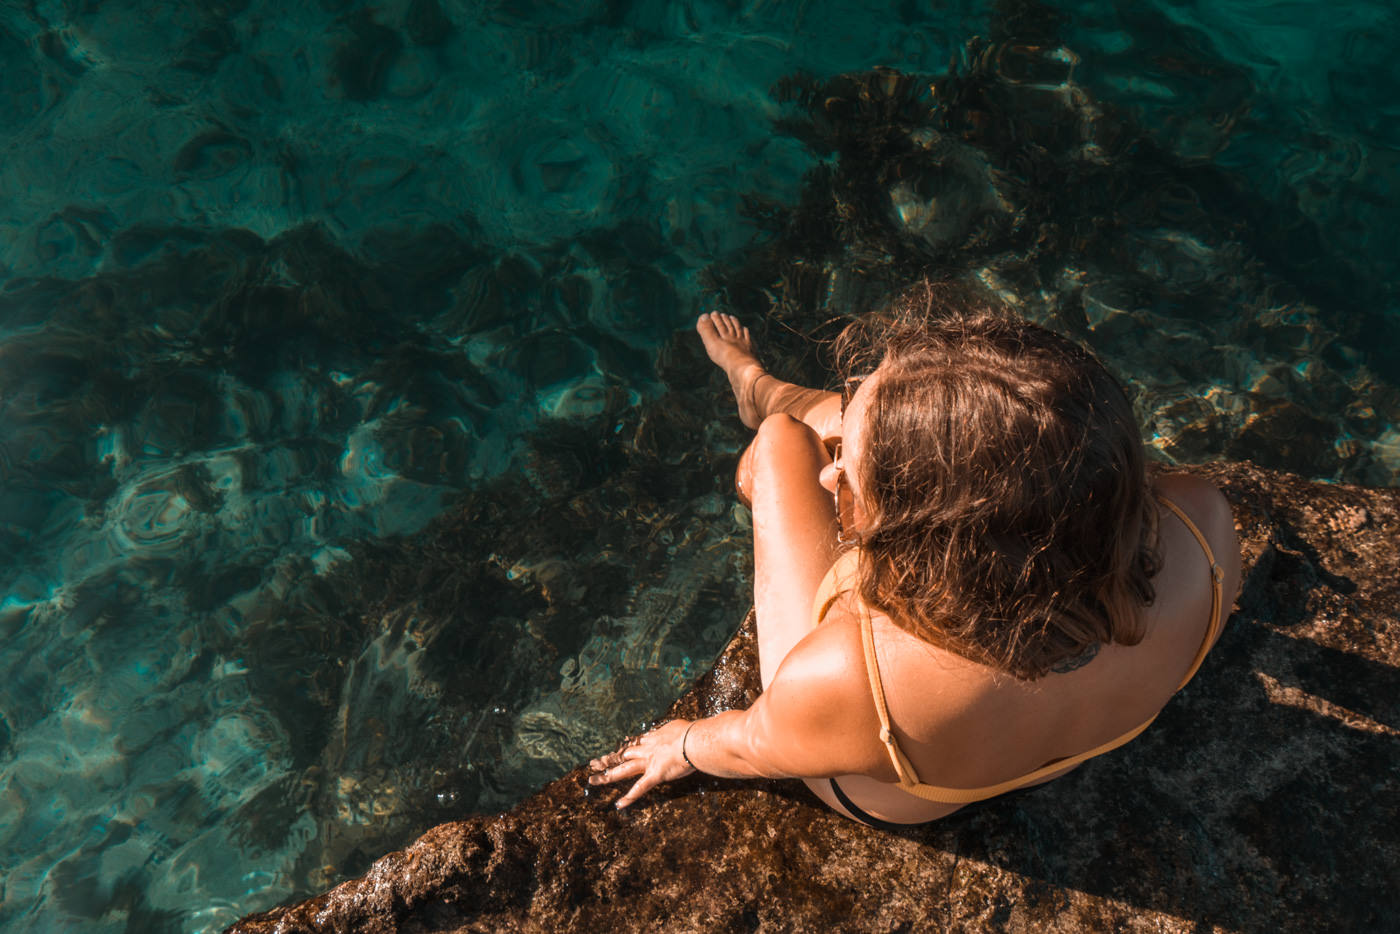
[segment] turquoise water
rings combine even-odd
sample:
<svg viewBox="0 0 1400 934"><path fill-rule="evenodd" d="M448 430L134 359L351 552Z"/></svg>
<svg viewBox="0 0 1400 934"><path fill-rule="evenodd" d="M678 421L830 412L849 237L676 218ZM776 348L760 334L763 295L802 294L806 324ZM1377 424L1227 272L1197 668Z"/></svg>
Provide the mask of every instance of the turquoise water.
<svg viewBox="0 0 1400 934"><path fill-rule="evenodd" d="M1400 19L1383 3L1032 3L529 3L208 3L35 3L0 11L0 542L4 587L0 602L0 924L5 930L202 931L336 882L440 820L506 807L654 715L708 663L748 604L747 514L728 499L725 477L745 436L686 329L702 307L734 307L761 332L774 364L792 374L819 374L819 352L795 334L875 302L916 269L961 276L1094 345L1126 378L1162 460L1242 457L1324 479L1393 485L1400 474L1400 311L1395 300ZM892 98L893 76L832 80L882 65L912 76Z"/></svg>

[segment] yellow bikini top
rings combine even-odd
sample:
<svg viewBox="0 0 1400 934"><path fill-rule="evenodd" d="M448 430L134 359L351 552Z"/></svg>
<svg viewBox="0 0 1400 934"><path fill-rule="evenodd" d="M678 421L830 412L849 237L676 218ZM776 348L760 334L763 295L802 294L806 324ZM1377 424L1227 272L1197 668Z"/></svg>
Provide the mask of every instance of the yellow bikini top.
<svg viewBox="0 0 1400 934"><path fill-rule="evenodd" d="M935 786L920 782L913 766L902 752L893 733L875 651L870 610L862 601L857 601L868 677L881 726L880 736L898 776L898 785L903 791L932 802L961 805L990 798L1046 779L1055 774L1124 745L1139 735L1156 719L1156 715L1114 739L1076 755L1054 760L1026 774L994 785L968 789ZM1208 561L1212 578L1212 604L1210 621L1204 638L1187 673L1176 690L1185 686L1196 674L1223 623L1221 616L1223 575L1205 538L1196 525L1170 500L1158 494L1157 499L1183 522L1197 540ZM849 585L855 578L858 551L853 549L841 555L821 582L814 604L814 625L822 621L832 604L843 594L853 588Z"/></svg>

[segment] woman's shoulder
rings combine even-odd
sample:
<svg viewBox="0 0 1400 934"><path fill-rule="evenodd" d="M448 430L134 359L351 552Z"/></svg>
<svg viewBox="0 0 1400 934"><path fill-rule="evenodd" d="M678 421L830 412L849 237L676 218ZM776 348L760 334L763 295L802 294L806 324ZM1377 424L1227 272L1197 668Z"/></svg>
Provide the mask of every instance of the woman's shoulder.
<svg viewBox="0 0 1400 934"><path fill-rule="evenodd" d="M838 565L829 574L827 582L832 584L819 589L817 599L817 617L810 632L798 643L798 647L816 654L830 654L844 658L852 657L859 660L862 651L861 614L862 603L858 594L853 588L853 580L843 587Z"/></svg>
<svg viewBox="0 0 1400 934"><path fill-rule="evenodd" d="M1240 569L1239 541L1232 509L1229 502L1219 488L1203 478L1181 473L1165 473L1153 478L1154 492L1177 507L1205 538L1210 547L1214 558L1224 574L1226 585L1237 582Z"/></svg>
<svg viewBox="0 0 1400 934"><path fill-rule="evenodd" d="M816 702L826 713L827 727L834 735L865 738L853 741L861 746L870 745L872 760L878 762L876 737L879 731L864 657L858 598L854 592L846 591L836 597L821 622L810 630L785 656L765 693L796 699L806 706Z"/></svg>
<svg viewBox="0 0 1400 934"><path fill-rule="evenodd" d="M932 642L879 610L865 607L856 593L845 590L834 600L822 624L813 634L814 640L847 658L846 672L868 699L872 694L877 676L888 694L896 684L914 684L938 694L944 703L924 711L920 720L945 719L936 713L949 713L959 705L949 703L950 696L962 692L982 693L999 691L1013 677ZM868 619L871 633L870 642L875 658L867 658L863 624Z"/></svg>
<svg viewBox="0 0 1400 934"><path fill-rule="evenodd" d="M912 645L928 652L938 651L932 646L897 625L881 612L868 609L854 588L835 588L826 605L819 621L788 657L800 662L801 669L807 676L838 677L847 684L852 692L865 698L869 707L874 673L866 654L865 626L870 625L870 640L877 657L876 671L887 665L891 654L905 654Z"/></svg>
<svg viewBox="0 0 1400 934"><path fill-rule="evenodd" d="M1211 643L1218 640L1242 582L1242 559L1239 539L1230 503L1215 485L1201 478L1185 474L1164 474L1154 478L1153 485L1157 494L1176 506L1206 541L1208 552L1204 556L1199 542L1184 523L1163 514L1163 522L1175 523L1177 528L1174 532L1163 529L1159 537L1162 566L1154 583L1158 598L1148 612L1152 619L1180 617L1184 632L1195 633L1203 620L1208 626L1215 622L1200 607L1213 605L1213 591L1218 586L1221 605L1217 612L1221 618ZM1220 574L1203 573L1204 557L1210 557ZM1188 642L1199 639L1193 635L1181 637Z"/></svg>
<svg viewBox="0 0 1400 934"><path fill-rule="evenodd" d="M1206 479L1191 474L1163 472L1152 478L1152 487L1159 496L1166 498L1188 513L1194 520L1198 516L1213 523L1221 519L1233 520L1229 503L1219 488Z"/></svg>

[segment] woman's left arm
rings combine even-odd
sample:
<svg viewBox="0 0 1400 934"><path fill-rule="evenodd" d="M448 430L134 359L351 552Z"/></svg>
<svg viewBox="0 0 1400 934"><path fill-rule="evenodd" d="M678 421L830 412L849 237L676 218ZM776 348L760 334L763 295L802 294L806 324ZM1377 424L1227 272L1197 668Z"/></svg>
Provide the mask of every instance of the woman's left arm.
<svg viewBox="0 0 1400 934"><path fill-rule="evenodd" d="M658 785L684 776L697 769L720 777L813 778L867 771L881 762L872 738L878 729L864 678L852 682L849 662L828 638L808 638L786 658L769 687L748 710L733 710L695 721L670 721L590 763L590 784L601 785L634 778L638 779L615 805L624 808Z"/></svg>

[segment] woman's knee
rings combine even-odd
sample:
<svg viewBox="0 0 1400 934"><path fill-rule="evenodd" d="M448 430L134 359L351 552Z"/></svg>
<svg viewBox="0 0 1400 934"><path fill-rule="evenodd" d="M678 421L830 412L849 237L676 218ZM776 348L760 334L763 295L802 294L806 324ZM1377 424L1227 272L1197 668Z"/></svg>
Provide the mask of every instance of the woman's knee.
<svg viewBox="0 0 1400 934"><path fill-rule="evenodd" d="M796 445L805 447L820 446L820 440L815 431L799 419L785 413L775 413L764 418L757 429L755 437L750 446L761 454Z"/></svg>
<svg viewBox="0 0 1400 934"><path fill-rule="evenodd" d="M762 465L793 451L821 445L816 433L800 420L784 413L777 413L765 417L759 426L753 439L741 456L738 476L747 480L751 479L755 471L762 469Z"/></svg>
<svg viewBox="0 0 1400 934"><path fill-rule="evenodd" d="M815 431L800 420L784 413L768 415L761 423L753 440L741 455L735 474L735 487L742 501L751 506L757 488L765 486L764 478L770 476L778 478L793 472L817 472L824 465L826 456L825 448Z"/></svg>
<svg viewBox="0 0 1400 934"><path fill-rule="evenodd" d="M736 469L734 481L737 494L740 501L746 507L752 507L753 480L754 476L753 465L754 446L751 442L741 455Z"/></svg>
<svg viewBox="0 0 1400 934"><path fill-rule="evenodd" d="M817 433L800 420L786 414L774 414L765 418L760 425L753 440L741 457L737 479L743 480L746 493L751 497L755 484L762 484L764 476L771 474L786 474L793 471L819 471L825 462L825 449Z"/></svg>

